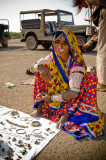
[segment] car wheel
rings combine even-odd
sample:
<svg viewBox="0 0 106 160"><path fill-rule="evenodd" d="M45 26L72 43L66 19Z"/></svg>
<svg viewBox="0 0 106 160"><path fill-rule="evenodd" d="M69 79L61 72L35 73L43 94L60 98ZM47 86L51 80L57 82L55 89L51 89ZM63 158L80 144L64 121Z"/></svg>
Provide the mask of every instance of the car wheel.
<svg viewBox="0 0 106 160"><path fill-rule="evenodd" d="M34 36L28 36L26 39L26 47L30 50L35 50L38 46L38 41L36 37Z"/></svg>
<svg viewBox="0 0 106 160"><path fill-rule="evenodd" d="M79 46L80 45L85 45L83 44L87 43L87 39L83 36L80 35L76 36Z"/></svg>
<svg viewBox="0 0 106 160"><path fill-rule="evenodd" d="M43 49L49 49L51 47L51 43L45 43L41 45L45 48Z"/></svg>

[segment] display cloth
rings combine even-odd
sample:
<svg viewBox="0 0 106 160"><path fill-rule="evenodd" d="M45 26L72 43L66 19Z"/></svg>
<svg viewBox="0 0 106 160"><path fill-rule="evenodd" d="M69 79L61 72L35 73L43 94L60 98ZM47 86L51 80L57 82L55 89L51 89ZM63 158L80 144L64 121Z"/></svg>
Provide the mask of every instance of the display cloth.
<svg viewBox="0 0 106 160"><path fill-rule="evenodd" d="M35 157L50 141L60 130L58 129L56 129L56 124L45 118L41 117L36 117L34 118L29 115L19 111L12 109L7 108L3 106L0 106L0 160L3 160L7 157L16 160L16 159L29 160Z"/></svg>

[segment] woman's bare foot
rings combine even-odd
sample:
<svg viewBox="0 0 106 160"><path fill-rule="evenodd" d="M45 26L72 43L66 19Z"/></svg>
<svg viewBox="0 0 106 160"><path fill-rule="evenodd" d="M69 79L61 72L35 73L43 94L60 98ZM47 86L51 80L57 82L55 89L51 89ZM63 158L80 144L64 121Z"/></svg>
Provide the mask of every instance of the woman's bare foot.
<svg viewBox="0 0 106 160"><path fill-rule="evenodd" d="M35 111L30 114L32 117L36 117L40 116L40 115L42 108L42 104L39 104L37 108L36 107Z"/></svg>
<svg viewBox="0 0 106 160"><path fill-rule="evenodd" d="M61 129L63 124L69 119L70 115L70 113L66 113L63 115L62 116L58 122L57 121L56 128L57 128Z"/></svg>

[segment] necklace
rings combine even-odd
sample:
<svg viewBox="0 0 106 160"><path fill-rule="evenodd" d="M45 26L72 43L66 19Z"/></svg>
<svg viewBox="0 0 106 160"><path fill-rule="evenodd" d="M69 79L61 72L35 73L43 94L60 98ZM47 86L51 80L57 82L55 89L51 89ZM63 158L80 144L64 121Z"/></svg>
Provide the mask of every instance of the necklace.
<svg viewBox="0 0 106 160"><path fill-rule="evenodd" d="M15 123L8 120L6 120L8 123L13 125L16 126L24 128L28 128L28 126L20 125Z"/></svg>

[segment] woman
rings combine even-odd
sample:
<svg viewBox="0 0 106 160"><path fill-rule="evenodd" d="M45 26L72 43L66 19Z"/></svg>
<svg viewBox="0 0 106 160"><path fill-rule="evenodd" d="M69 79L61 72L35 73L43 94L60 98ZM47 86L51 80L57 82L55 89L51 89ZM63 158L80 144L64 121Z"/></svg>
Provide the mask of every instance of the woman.
<svg viewBox="0 0 106 160"><path fill-rule="evenodd" d="M52 53L49 57L47 63L45 63L38 65L38 73L35 67L35 78L34 95L35 103L33 108L37 108L32 114L32 116L38 116L41 112L43 116L48 118L57 123L56 126L58 128L62 127L62 129L68 133L72 133L76 139L80 139L86 136L90 136L92 138L103 134L104 122L103 114L98 108L96 98L96 87L97 81L96 77L92 74L87 75L86 65L82 56L81 51L78 45L75 35L66 29L67 30L56 32L53 42L52 49ZM48 77L44 76L42 68L43 67L48 70Z"/></svg>

